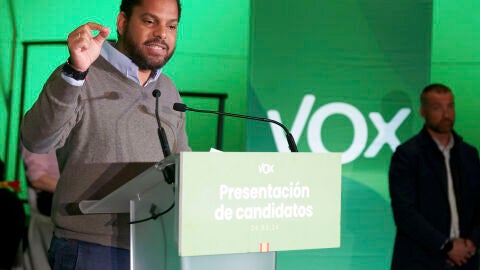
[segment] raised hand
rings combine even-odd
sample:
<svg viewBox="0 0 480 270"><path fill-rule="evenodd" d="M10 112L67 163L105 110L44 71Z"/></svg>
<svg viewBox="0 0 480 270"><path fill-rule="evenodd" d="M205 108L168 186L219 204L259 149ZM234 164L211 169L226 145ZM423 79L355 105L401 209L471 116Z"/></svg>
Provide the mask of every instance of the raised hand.
<svg viewBox="0 0 480 270"><path fill-rule="evenodd" d="M82 72L86 71L90 66L98 57L100 54L101 48L103 43L110 33L110 29L99 24L91 22L88 22L71 32L68 36L67 42L68 48L70 54L69 63L75 70ZM93 37L93 31L100 31L97 35Z"/></svg>

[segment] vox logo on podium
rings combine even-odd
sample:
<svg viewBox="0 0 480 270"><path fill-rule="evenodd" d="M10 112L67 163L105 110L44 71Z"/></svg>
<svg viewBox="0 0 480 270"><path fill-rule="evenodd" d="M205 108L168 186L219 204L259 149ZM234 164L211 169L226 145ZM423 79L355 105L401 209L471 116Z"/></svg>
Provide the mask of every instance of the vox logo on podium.
<svg viewBox="0 0 480 270"><path fill-rule="evenodd" d="M267 175L273 173L274 171L274 165L272 164L263 163L258 166L259 173Z"/></svg>

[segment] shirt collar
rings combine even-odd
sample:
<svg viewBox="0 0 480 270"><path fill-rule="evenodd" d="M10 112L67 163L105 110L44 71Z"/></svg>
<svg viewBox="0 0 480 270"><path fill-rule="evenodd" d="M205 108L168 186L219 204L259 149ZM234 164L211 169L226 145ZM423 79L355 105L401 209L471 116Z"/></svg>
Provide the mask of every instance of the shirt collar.
<svg viewBox="0 0 480 270"><path fill-rule="evenodd" d="M446 151L449 152L452 148L454 145L454 138L452 133L450 133L450 138L448 144L445 146L444 146L436 139L432 137L435 142L437 145L437 146L442 153Z"/></svg>
<svg viewBox="0 0 480 270"><path fill-rule="evenodd" d="M103 58L128 78L134 81L140 85L140 81L138 77L138 67L132 60L122 53L115 48L111 42L104 42L101 50L101 54ZM157 70L152 72L145 86L152 82L157 80L162 72L161 68Z"/></svg>

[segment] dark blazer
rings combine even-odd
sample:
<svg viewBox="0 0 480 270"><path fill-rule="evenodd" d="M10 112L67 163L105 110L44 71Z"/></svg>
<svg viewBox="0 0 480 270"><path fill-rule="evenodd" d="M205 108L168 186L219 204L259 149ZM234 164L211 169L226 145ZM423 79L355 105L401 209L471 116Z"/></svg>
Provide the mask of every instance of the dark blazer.
<svg viewBox="0 0 480 270"><path fill-rule="evenodd" d="M446 258L440 251L441 245L449 238L451 222L450 211L447 192L447 175L443 156L438 147L426 129L424 127L421 132L398 147L392 157L389 172L389 185L393 215L397 229L392 260L391 269L429 269L444 269ZM480 164L478 150L464 142L462 138L453 131L454 145L450 154L452 173L456 179L460 180L456 188L456 196L461 237L470 239L480 248ZM477 253L466 265L459 269L479 269Z"/></svg>

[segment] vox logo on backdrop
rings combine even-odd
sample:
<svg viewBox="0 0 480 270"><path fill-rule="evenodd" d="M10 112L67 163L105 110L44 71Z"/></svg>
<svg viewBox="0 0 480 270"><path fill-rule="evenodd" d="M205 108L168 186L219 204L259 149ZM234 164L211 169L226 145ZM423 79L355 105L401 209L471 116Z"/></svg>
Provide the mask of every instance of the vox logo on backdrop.
<svg viewBox="0 0 480 270"><path fill-rule="evenodd" d="M297 143L306 127L306 136L309 147L312 152L329 152L324 145L321 137L323 124L327 118L333 115L343 115L350 121L353 127L353 139L351 145L342 154L342 164L348 163L355 160L363 153L364 157L369 158L375 157L381 149L383 145L387 144L393 150L401 143L396 135L396 131L411 113L411 108L402 108L389 120L385 120L379 112L369 112L368 117L375 127L377 131L377 135L370 145L367 146L368 132L367 120L357 108L351 104L340 102L329 103L322 106L312 113L312 109L315 101L315 95L305 95L302 101L294 120L291 132L294 138ZM270 124L277 150L281 152L290 152L289 148L284 136L283 130L276 125ZM277 110L268 110L267 114L269 118L277 121L282 122L280 114Z"/></svg>

